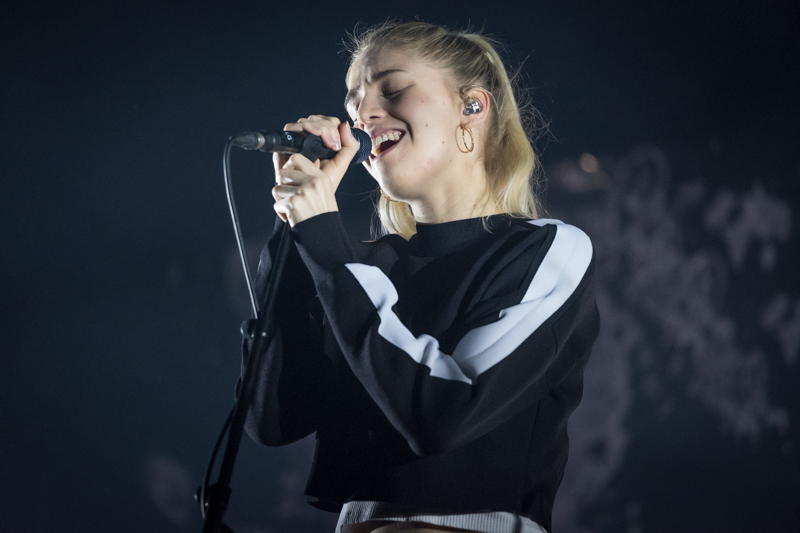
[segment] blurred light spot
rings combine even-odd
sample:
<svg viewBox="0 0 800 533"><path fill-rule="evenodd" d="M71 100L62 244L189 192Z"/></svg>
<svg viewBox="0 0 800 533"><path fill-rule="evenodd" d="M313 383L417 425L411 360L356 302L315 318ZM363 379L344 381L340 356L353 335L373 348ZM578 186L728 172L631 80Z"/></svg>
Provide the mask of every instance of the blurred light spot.
<svg viewBox="0 0 800 533"><path fill-rule="evenodd" d="M717 193L705 211L705 223L707 228L720 234L726 243L733 266L737 269L744 268L747 251L753 244L762 248L772 246L774 242L784 242L789 239L792 228L792 211L788 202L781 198L766 192L761 184L756 181L751 191L742 195L738 195L728 189ZM770 271L775 263L774 251L768 250L760 256L763 270Z"/></svg>
<svg viewBox="0 0 800 533"><path fill-rule="evenodd" d="M627 522L627 533L641 533L642 529L640 524L641 506L638 502L630 502L625 511Z"/></svg>
<svg viewBox="0 0 800 533"><path fill-rule="evenodd" d="M587 153L583 153L579 158L578 163L581 169L585 172L593 174L598 172L599 168L599 162L597 158L591 154Z"/></svg>
<svg viewBox="0 0 800 533"><path fill-rule="evenodd" d="M171 457L160 455L154 455L146 460L145 471L147 489L151 499L160 514L180 529L186 529L190 524L192 514L195 508L193 497L192 479L186 468Z"/></svg>
<svg viewBox="0 0 800 533"><path fill-rule="evenodd" d="M777 254L776 247L772 243L768 243L763 246L761 253L761 266L763 270L767 271L771 271L775 265L777 258Z"/></svg>
<svg viewBox="0 0 800 533"><path fill-rule="evenodd" d="M585 171L580 165L570 161L566 161L557 166L554 172L554 180L564 189L573 193L582 193L597 190L609 189L610 185L610 180L608 175L597 166L597 171L593 173ZM595 157L588 154L584 154L593 158ZM588 168L592 168L590 162Z"/></svg>
<svg viewBox="0 0 800 533"><path fill-rule="evenodd" d="M685 210L695 208L703 201L706 196L707 190L707 186L703 183L699 181L686 183L680 185L676 196L675 207L681 210Z"/></svg>
<svg viewBox="0 0 800 533"><path fill-rule="evenodd" d="M776 335L783 354L784 360L787 366L793 365L796 361L800 352L800 298L793 302L786 294L779 294L762 310L761 323L765 330Z"/></svg>

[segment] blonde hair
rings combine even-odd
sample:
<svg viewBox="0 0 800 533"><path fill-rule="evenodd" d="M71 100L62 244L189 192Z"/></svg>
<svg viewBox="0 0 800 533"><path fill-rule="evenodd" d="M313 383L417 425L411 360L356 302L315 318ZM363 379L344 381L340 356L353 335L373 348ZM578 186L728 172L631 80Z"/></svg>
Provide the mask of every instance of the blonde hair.
<svg viewBox="0 0 800 533"><path fill-rule="evenodd" d="M366 54L376 52L384 47L397 48L410 53L415 57L434 63L448 74L447 79L456 91L469 86L477 86L487 91L492 97L488 132L484 136L483 161L490 198L501 211L520 218L538 219L539 203L534 191L538 188L539 161L533 150L525 125L535 113L530 106L520 106L515 95L514 78L509 76L503 62L490 39L477 33L456 31L423 22L396 23L386 22L351 37L351 45L347 48L351 52L350 65ZM381 195L376 208L384 233L397 233L407 238L416 233L416 224L410 206L403 202L391 201Z"/></svg>

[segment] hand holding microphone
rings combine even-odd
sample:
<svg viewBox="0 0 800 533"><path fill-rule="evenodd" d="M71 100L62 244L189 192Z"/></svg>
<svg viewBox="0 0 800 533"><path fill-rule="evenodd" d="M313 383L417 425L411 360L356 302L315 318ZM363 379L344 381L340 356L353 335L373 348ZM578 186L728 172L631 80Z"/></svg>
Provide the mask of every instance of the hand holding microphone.
<svg viewBox="0 0 800 533"><path fill-rule="evenodd" d="M232 145L249 150L257 150L276 153L301 153L309 159L313 161L317 159L330 159L336 155L338 148L333 149L328 147L326 143L334 146L336 141L332 138L325 140L318 136L302 131L285 131L270 131L244 132L231 137ZM372 147L369 135L362 130L357 129L352 131L360 144L360 148L356 155L350 165L363 163L369 156ZM293 127L297 124L287 124L287 127ZM331 117L330 118L336 120L335 124L338 125L338 119ZM300 121L305 121L310 119L300 119Z"/></svg>
<svg viewBox="0 0 800 533"><path fill-rule="evenodd" d="M306 142L318 143L308 135L317 136L324 145L323 149L313 145L312 154L322 158L312 161L301 153L290 155L276 151L288 148L274 145L266 150L276 152L273 157L275 167L276 185L272 190L275 200L274 209L279 216L293 226L298 223L321 213L339 211L335 198L335 192L349 165L358 153L363 161L368 155L372 145L369 136L361 130L351 130L348 123L340 123L339 118L313 115L306 119L299 119L297 123L287 124L284 128L294 146L288 147L289 151L302 152L302 144ZM353 131L364 138L361 142L354 135ZM292 137L291 132L300 133L299 143L296 135ZM266 140L268 134L262 134ZM255 145L253 148L263 149ZM285 134L281 138L286 139Z"/></svg>

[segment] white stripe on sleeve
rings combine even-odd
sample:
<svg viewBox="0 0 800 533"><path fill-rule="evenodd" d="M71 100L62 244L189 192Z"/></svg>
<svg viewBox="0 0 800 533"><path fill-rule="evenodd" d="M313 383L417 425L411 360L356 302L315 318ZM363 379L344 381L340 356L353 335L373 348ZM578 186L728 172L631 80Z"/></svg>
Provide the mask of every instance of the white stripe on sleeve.
<svg viewBox="0 0 800 533"><path fill-rule="evenodd" d="M401 321L392 309L399 299L396 289L387 276L377 267L356 263L346 264L375 307L380 319L378 334L388 342L407 353L413 360L430 368L433 377L473 384L476 378L509 355L565 303L578 286L590 263L593 254L590 239L580 229L553 219L540 219L529 222L539 226L550 224L557 225L556 236L520 303L500 311L498 321L470 330L456 346L452 356L440 352L438 339L426 334L415 337Z"/></svg>

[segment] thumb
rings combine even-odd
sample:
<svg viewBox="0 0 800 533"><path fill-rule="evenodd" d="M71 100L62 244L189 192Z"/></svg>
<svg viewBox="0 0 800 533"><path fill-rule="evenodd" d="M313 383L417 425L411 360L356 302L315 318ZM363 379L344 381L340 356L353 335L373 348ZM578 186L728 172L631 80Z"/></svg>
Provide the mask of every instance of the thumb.
<svg viewBox="0 0 800 533"><path fill-rule="evenodd" d="M322 162L322 169L330 178L337 188L353 158L360 148L360 142L353 136L349 123L345 122L338 126L342 147L332 159Z"/></svg>
<svg viewBox="0 0 800 533"><path fill-rule="evenodd" d="M339 126L343 149L346 148L352 148L354 156L360 147L360 144L353 134L350 124L347 122Z"/></svg>

